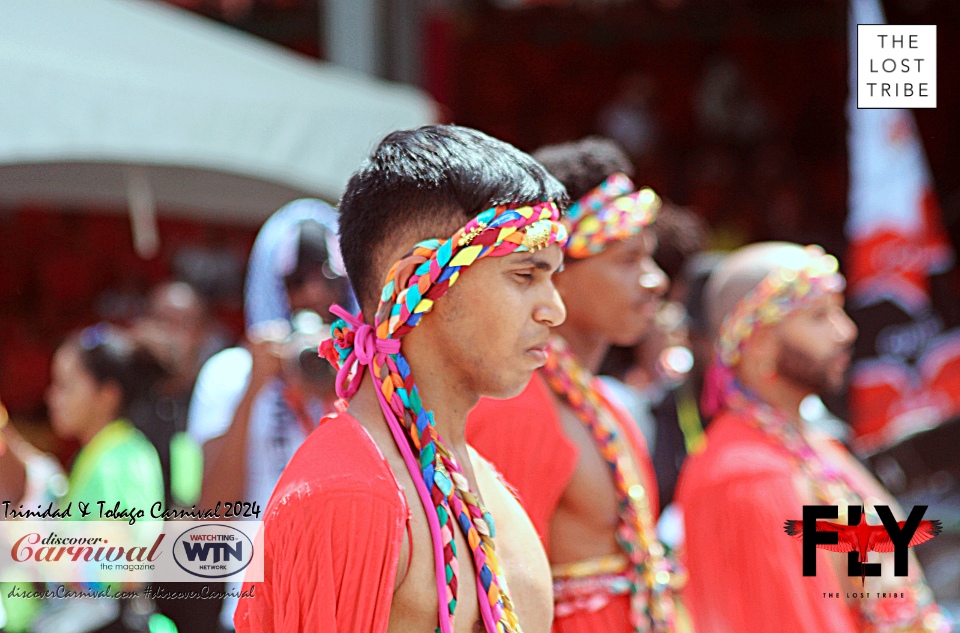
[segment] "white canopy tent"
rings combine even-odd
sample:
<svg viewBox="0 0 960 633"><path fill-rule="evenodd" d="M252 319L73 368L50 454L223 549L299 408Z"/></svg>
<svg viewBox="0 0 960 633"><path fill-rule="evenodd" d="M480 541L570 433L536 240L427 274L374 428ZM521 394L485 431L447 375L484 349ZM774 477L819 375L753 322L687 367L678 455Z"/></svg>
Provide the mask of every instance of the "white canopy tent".
<svg viewBox="0 0 960 633"><path fill-rule="evenodd" d="M136 225L148 226L153 209L199 217L259 222L286 201L306 195L337 200L350 174L387 131L432 123L437 113L430 99L414 88L374 80L309 59L188 12L147 0L3 0L0 4L0 207L31 201L130 208Z"/></svg>

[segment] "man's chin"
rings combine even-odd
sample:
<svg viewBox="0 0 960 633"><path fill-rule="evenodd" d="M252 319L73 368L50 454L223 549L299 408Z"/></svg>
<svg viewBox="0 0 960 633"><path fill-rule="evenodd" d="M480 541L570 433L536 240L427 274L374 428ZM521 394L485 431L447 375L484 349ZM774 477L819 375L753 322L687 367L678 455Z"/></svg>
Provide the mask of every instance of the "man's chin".
<svg viewBox="0 0 960 633"><path fill-rule="evenodd" d="M530 371L519 377L515 380L510 380L509 383L505 381L500 383L495 387L491 389L488 393L483 393L484 397L501 400L506 400L514 398L520 395L527 387L534 372Z"/></svg>
<svg viewBox="0 0 960 633"><path fill-rule="evenodd" d="M823 384L818 394L823 397L833 397L841 395L846 385L846 378L848 365L844 365L842 369L831 371L824 371Z"/></svg>
<svg viewBox="0 0 960 633"><path fill-rule="evenodd" d="M821 398L832 398L841 395L845 383L843 380L833 381L829 376L824 376L823 380L815 384L806 385L810 393L807 395L815 395Z"/></svg>
<svg viewBox="0 0 960 633"><path fill-rule="evenodd" d="M805 398L809 396L828 397L836 395L829 381L829 377L823 376L821 380L816 380L811 376L805 376L792 375L782 372L779 374L793 393L801 395Z"/></svg>
<svg viewBox="0 0 960 633"><path fill-rule="evenodd" d="M830 398L842 395L845 385L845 381L841 379L825 386L818 395L824 398Z"/></svg>
<svg viewBox="0 0 960 633"><path fill-rule="evenodd" d="M810 394L814 394L823 398L835 397L841 393L845 385L847 365L828 362L818 362L810 356L795 354L793 357L794 361L786 366L778 362L777 372L788 381Z"/></svg>
<svg viewBox="0 0 960 633"><path fill-rule="evenodd" d="M607 340L613 345L624 347L632 347L639 344L646 336L650 330L650 324L648 320L641 323L627 323L621 328L611 333Z"/></svg>

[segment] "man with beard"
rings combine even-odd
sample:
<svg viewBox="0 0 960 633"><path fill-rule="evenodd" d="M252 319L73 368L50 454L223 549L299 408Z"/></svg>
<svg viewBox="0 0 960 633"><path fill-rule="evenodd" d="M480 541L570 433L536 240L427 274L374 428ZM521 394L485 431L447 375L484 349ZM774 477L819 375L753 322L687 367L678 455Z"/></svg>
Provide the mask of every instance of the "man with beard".
<svg viewBox="0 0 960 633"><path fill-rule="evenodd" d="M706 289L707 314L717 335L715 365L709 370L704 396L706 411L713 414L705 451L688 459L681 473L677 497L684 514L689 582L684 596L698 633L757 631L840 633L892 631L948 631L949 625L933 601L916 560L911 558L908 577L893 577L893 554L881 555L884 576L870 579L867 588L847 575L847 555L817 550L817 576L803 576L803 545L784 532L784 521L802 518L804 505L838 505L841 513L836 523L847 524L848 505L864 506L871 523L878 524L875 505L889 505L899 521L907 518L888 494L839 443L806 427L799 413L801 401L809 395L837 393L843 384L857 330L842 308L844 283L835 259L818 247L771 242L744 247L727 258L713 274Z"/></svg>
<svg viewBox="0 0 960 633"><path fill-rule="evenodd" d="M471 414L467 431L469 441L515 485L548 553L553 571L555 608L554 633L664 631L680 631L674 592L676 581L655 530L658 513L657 487L647 446L634 420L595 374L611 345L633 345L647 332L668 280L652 258L655 242L648 228L661 202L650 188L637 190L629 178L630 161L613 141L591 137L577 142L542 148L534 154L576 199L565 218L571 237L564 247L564 270L556 275L556 286L567 308L567 320L557 328L546 351L548 360L519 397L507 401L484 399Z"/></svg>

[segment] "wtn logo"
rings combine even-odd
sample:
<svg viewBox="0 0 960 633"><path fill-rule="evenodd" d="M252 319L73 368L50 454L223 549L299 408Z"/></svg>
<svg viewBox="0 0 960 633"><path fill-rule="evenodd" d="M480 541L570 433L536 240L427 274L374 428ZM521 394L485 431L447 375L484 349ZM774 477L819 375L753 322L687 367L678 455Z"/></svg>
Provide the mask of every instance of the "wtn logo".
<svg viewBox="0 0 960 633"><path fill-rule="evenodd" d="M225 578L232 577L240 573L252 562L254 554L254 544L244 532L231 526L219 524L203 524L189 529L180 535L173 550L175 562L185 571L194 576L205 578Z"/></svg>
<svg viewBox="0 0 960 633"><path fill-rule="evenodd" d="M803 505L803 521L787 520L784 527L786 533L802 541L803 545L803 576L816 576L816 548L837 552L848 552L848 576L861 576L862 584L867 576L881 576L881 567L880 563L867 563L867 552L894 552L894 572L896 576L908 576L908 548L932 539L942 531L940 521L921 520L928 506L915 506L906 521L897 522L888 506L875 506L883 525L869 526L863 518L862 507L857 505L849 506L847 526L818 519L837 519L839 507L831 505Z"/></svg>
<svg viewBox="0 0 960 633"><path fill-rule="evenodd" d="M198 558L204 562L210 562L208 557L210 552L213 551L213 558L212 563L218 563L222 560L226 562L232 558L238 561L243 561L243 541L236 541L235 547L231 547L229 543L224 542L216 543L194 543L181 541L188 561L195 562Z"/></svg>

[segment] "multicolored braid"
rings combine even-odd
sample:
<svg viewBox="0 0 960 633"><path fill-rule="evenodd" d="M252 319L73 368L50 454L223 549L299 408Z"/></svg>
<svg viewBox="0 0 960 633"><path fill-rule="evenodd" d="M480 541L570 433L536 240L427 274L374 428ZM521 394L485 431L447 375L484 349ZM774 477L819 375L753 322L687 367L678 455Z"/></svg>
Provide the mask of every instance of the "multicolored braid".
<svg viewBox="0 0 960 633"><path fill-rule="evenodd" d="M434 548L439 604L439 631L453 633L459 574L453 524L455 520L473 552L477 586L481 614L488 633L520 633L520 628L494 548L495 522L471 490L463 470L436 431L432 412L424 407L409 366L401 351L400 338L410 331L457 280L462 269L483 258L537 250L566 240L566 229L559 221L560 211L552 201L529 206L488 208L447 240L428 240L418 244L389 270L373 327L335 305L332 311L341 318L332 325L333 338L321 344L320 352L338 368L337 391L340 397L349 398L357 391L365 367L369 365L382 411L413 478L428 517Z"/></svg>
<svg viewBox="0 0 960 633"><path fill-rule="evenodd" d="M580 259L602 252L609 243L622 240L637 234L644 227L653 222L661 205L661 200L651 188L644 188L634 192L634 183L625 174L617 173L609 177L602 183L579 199L568 209L564 222L571 236L565 247L565 254L571 258Z"/></svg>
<svg viewBox="0 0 960 633"><path fill-rule="evenodd" d="M678 631L677 590L683 583L682 574L677 574L665 556L665 549L656 536L655 525L638 468L616 425L609 405L604 398L600 381L579 363L562 339L554 336L548 348L548 360L542 371L551 387L571 408L593 437L601 455L612 473L616 490L620 522L615 537L626 554L632 567L631 590L631 624L637 633L651 631L659 633Z"/></svg>

